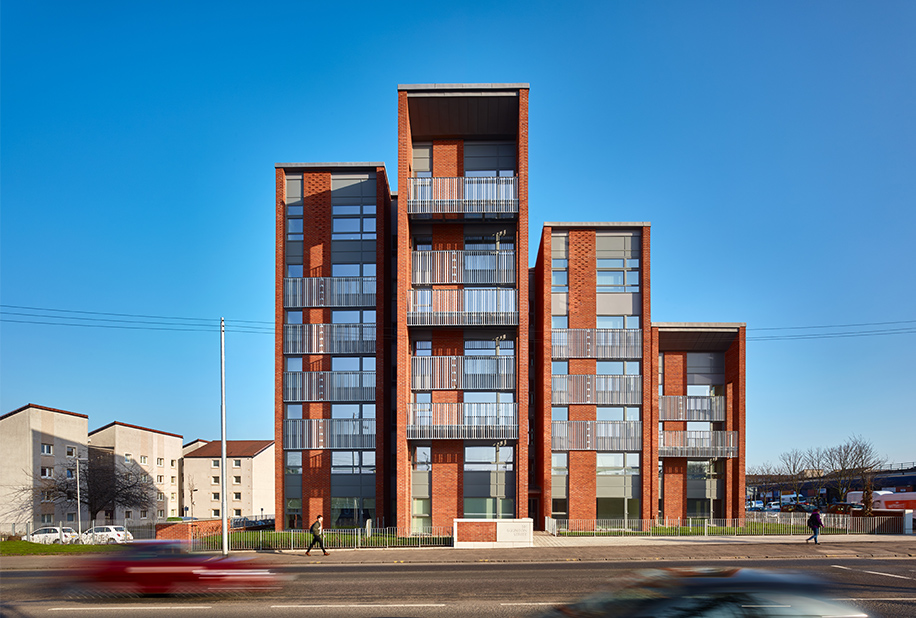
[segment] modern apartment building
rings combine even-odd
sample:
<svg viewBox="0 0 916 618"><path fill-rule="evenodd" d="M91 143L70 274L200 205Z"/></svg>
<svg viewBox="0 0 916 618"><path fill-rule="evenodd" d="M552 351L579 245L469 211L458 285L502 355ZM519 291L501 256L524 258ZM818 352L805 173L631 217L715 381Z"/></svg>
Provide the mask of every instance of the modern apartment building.
<svg viewBox="0 0 916 618"><path fill-rule="evenodd" d="M275 463L274 442L269 440L227 440L227 512L229 517L257 517L266 513L272 515L275 507L274 471ZM222 505L221 486L221 441L206 442L198 439L197 448L185 453L182 462L182 516L201 518L220 517Z"/></svg>
<svg viewBox="0 0 916 618"><path fill-rule="evenodd" d="M77 459L87 459L88 415L32 404L27 404L0 417L0 524L55 524L59 522L78 522L76 503L66 504L56 501L54 492L44 491L42 487L60 477L73 478L76 473ZM88 519L87 511L83 507L82 518Z"/></svg>
<svg viewBox="0 0 916 618"><path fill-rule="evenodd" d="M545 223L535 268L528 268L528 84L439 84L398 86L398 194L391 193L382 163L281 163L276 165L277 258L276 263L276 506L278 527L299 528L321 512L328 526L361 525L368 519L409 530L451 525L455 518L534 518L538 527L546 516L575 519L676 517L703 513L736 515L743 509L744 327L739 324L651 324L649 223Z"/></svg>
<svg viewBox="0 0 916 618"><path fill-rule="evenodd" d="M176 434L115 421L89 433L89 441L92 448L109 450L115 458L130 466L138 465L140 470L152 478L157 489L157 500L154 508L127 508L117 507L105 513L105 519L143 522L159 520L180 515L179 476L179 461L182 455L182 436Z"/></svg>

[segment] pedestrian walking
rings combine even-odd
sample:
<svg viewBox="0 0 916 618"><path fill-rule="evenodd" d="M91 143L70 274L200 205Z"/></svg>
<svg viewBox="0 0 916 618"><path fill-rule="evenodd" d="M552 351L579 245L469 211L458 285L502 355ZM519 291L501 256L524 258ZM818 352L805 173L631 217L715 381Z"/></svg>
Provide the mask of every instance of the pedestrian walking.
<svg viewBox="0 0 916 618"><path fill-rule="evenodd" d="M310 531L312 535L312 541L308 548L306 555L310 555L312 548L317 544L323 552L325 556L329 555L329 552L327 552L323 543L323 515L318 515L315 521L310 528Z"/></svg>
<svg viewBox="0 0 916 618"><path fill-rule="evenodd" d="M809 517L807 523L808 527L814 531L812 535L806 539L806 543L813 539L816 545L818 542L819 531L823 524L818 509L814 509L814 510Z"/></svg>

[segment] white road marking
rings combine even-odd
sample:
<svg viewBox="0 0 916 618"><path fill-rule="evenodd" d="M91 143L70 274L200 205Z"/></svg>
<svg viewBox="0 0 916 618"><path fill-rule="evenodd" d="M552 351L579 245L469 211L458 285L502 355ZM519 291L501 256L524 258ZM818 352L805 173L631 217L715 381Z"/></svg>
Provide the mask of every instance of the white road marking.
<svg viewBox="0 0 916 618"><path fill-rule="evenodd" d="M846 570L878 575L909 580L913 580L914 578L893 574L888 573L878 572L856 569L849 567L838 565L831 565L832 567Z"/></svg>
<svg viewBox="0 0 916 618"><path fill-rule="evenodd" d="M515 602L513 603L500 603L501 606L549 606L558 605L562 603L560 602Z"/></svg>
<svg viewBox="0 0 916 618"><path fill-rule="evenodd" d="M101 606L79 607L61 607L49 608L48 611L88 611L113 610L122 611L141 610L145 611L154 610L183 610L192 609L196 610L205 609L212 609L212 606L169 606L147 605L138 605L134 606Z"/></svg>
<svg viewBox="0 0 916 618"><path fill-rule="evenodd" d="M282 609L291 608L405 608L428 607L444 607L447 605L441 604L325 604L303 605L270 605L272 609L278 608Z"/></svg>

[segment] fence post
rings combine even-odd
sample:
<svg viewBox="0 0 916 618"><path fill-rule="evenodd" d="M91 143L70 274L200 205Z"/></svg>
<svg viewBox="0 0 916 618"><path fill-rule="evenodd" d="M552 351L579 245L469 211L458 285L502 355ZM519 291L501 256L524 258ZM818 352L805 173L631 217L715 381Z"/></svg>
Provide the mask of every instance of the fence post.
<svg viewBox="0 0 916 618"><path fill-rule="evenodd" d="M704 536L708 536L709 522L709 520L708 519L704 519Z"/></svg>

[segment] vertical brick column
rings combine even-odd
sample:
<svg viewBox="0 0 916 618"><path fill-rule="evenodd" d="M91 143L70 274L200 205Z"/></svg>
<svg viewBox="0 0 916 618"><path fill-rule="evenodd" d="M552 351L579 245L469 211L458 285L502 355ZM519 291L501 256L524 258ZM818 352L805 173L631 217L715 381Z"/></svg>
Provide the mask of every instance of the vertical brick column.
<svg viewBox="0 0 916 618"><path fill-rule="evenodd" d="M642 519L652 519L657 517L660 494L658 470L658 450L659 440L658 421L659 415L658 384L658 331L651 326L651 228L644 225L641 229L641 291L642 307L641 324L643 343L642 368L642 438L640 514Z"/></svg>
<svg viewBox="0 0 916 618"><path fill-rule="evenodd" d="M545 518L552 514L552 497L551 450L552 432L551 416L552 400L551 366L552 354L552 325L551 318L552 306L550 293L551 249L551 228L545 227L542 231L533 280L534 290L532 290L534 323L530 331L530 351L534 356L534 391L531 395L536 403L533 436L534 459L536 471L535 482L541 487L540 512L530 514L535 520L535 529L541 529Z"/></svg>
<svg viewBox="0 0 916 618"><path fill-rule="evenodd" d="M568 459L569 515L569 519L595 520L597 508L596 502L597 484L596 451L570 451Z"/></svg>
<svg viewBox="0 0 916 618"><path fill-rule="evenodd" d="M397 290L395 323L396 335L396 390L397 395L393 421L396 429L394 450L395 480L395 505L396 525L403 530L409 530L411 522L411 495L409 446L406 435L407 404L410 396L410 361L409 338L407 323L407 296L411 285L410 260L410 229L407 211L407 203L409 196L409 179L412 175L412 141L409 118L407 92L398 91L398 187L399 191L397 219L397 261L399 265L397 276Z"/></svg>
<svg viewBox="0 0 916 618"><path fill-rule="evenodd" d="M682 518L686 516L686 480L687 458L663 458L664 487L664 513L667 518Z"/></svg>
<svg viewBox="0 0 916 618"><path fill-rule="evenodd" d="M519 431L519 439L516 444L516 517L526 517L530 515L528 505L529 491L529 456L528 451L529 421L529 318L528 237L528 107L529 89L519 89L519 103L517 146L517 168L519 205L518 226L516 233L517 256L516 265L517 270L516 279L519 315L517 350L517 392Z"/></svg>
<svg viewBox="0 0 916 618"><path fill-rule="evenodd" d="M284 404L283 399L283 326L284 322L283 281L285 277L285 252L286 224L285 209L286 178L284 169L275 169L276 178L275 273L275 324L274 353L275 359L274 388L275 492L275 530L279 531L283 529L285 524L285 467L283 443Z"/></svg>
<svg viewBox="0 0 916 618"><path fill-rule="evenodd" d="M432 526L452 527L453 519L463 517L463 469L464 443L460 440L433 440L431 451L431 472L432 496Z"/></svg>
<svg viewBox="0 0 916 618"><path fill-rule="evenodd" d="M303 451L302 502L302 509L303 525L307 526L320 514L324 515L327 527L332 527L334 523L330 519L331 473L331 451L325 450L314 450L312 451Z"/></svg>
<svg viewBox="0 0 916 618"><path fill-rule="evenodd" d="M745 364L746 327L742 325L739 329L738 335L725 353L726 409L725 431L738 431L738 457L726 459L726 484L725 517L732 518L742 518L745 513L745 475L746 453Z"/></svg>

